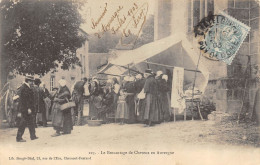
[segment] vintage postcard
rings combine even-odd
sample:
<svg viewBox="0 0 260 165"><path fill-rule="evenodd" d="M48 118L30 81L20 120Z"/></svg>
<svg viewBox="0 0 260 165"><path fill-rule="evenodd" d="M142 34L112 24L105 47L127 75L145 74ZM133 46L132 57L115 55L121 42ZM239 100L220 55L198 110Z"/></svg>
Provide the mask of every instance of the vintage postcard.
<svg viewBox="0 0 260 165"><path fill-rule="evenodd" d="M39 165L44 164L81 165L125 165L142 164L156 165L160 164L171 165L260 165L260 67L260 0L254 0L0 0L0 68L1 83L0 90L0 165Z"/></svg>

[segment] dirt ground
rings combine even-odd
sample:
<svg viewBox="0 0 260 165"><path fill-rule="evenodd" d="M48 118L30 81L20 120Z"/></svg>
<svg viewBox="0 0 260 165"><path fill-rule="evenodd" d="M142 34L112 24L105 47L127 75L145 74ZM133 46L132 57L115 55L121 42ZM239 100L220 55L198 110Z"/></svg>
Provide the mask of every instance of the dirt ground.
<svg viewBox="0 0 260 165"><path fill-rule="evenodd" d="M17 128L9 128L7 123L3 123L0 127L0 165L33 164L71 164L93 164L97 165L104 164L120 164L124 165L131 164L163 164L184 165L188 164L209 165L209 164L252 165L260 164L260 127L252 123L244 123L238 124L234 122L217 123L213 121L190 120L184 121L180 119L175 122L162 123L151 127L146 127L142 124L130 124L120 125L117 123L104 124L97 127L91 127L86 124L82 126L74 126L72 134L55 137L50 136L55 132L51 126L51 122L48 123L49 127L40 127L36 128L36 133L39 139L31 141L29 137L29 132L27 128L23 137L28 141L25 143L18 143L15 141ZM84 109L84 115L88 114L87 105Z"/></svg>
<svg viewBox="0 0 260 165"><path fill-rule="evenodd" d="M32 155L52 156L61 154L62 161L67 163L71 161L64 161L64 155L84 155L91 156L91 160L87 163L102 164L102 159L107 156L101 155L101 151L107 152L108 151L116 152L123 151L127 152L132 151L138 151L130 160L147 160L147 155L139 154L138 152L148 152L154 151L165 152L173 152L176 154L156 155L158 159L153 158L157 161L161 159L166 162L169 158L169 162L177 164L189 164L190 161L196 164L192 159L196 161L201 160L205 163L208 161L211 162L215 159L219 161L219 155L224 160L230 163L231 160L237 161L242 158L242 164L254 164L259 160L260 152L259 148L260 144L259 138L260 128L251 123L244 123L238 124L230 122L228 123L217 123L210 121L201 121L197 120L193 121L181 121L165 123L146 128L141 124L130 124L120 125L116 123L105 124L98 127L90 127L87 125L74 127L72 134L55 137L49 136L55 132L52 127L43 128L39 127L35 130L39 139L32 141L29 138L29 132L27 128L23 138L28 141L25 143L17 143L15 140L17 128L6 128L4 123L0 132L0 154L0 158L8 158L13 155L25 156ZM109 160L125 160L120 158L126 158L126 164L131 162L127 156L123 155L109 155ZM246 157L246 154L252 162L244 162ZM15 161L6 160L5 164L14 163ZM31 163L28 160L19 162L20 163ZM228 154L235 155L229 158ZM89 152L97 153L91 155ZM36 163L43 163L41 160ZM241 160L235 164L241 163ZM153 160L150 164L155 163ZM185 158L190 158L189 161ZM77 162L82 164L82 161Z"/></svg>

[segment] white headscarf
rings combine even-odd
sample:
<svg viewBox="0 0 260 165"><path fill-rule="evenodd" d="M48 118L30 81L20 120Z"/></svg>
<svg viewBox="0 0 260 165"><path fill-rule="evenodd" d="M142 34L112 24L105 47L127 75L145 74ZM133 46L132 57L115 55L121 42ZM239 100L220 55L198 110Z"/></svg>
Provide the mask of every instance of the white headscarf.
<svg viewBox="0 0 260 165"><path fill-rule="evenodd" d="M141 74L137 74L139 75L136 75L136 79L142 79L142 75Z"/></svg>
<svg viewBox="0 0 260 165"><path fill-rule="evenodd" d="M163 75L162 78L163 79L167 81L168 81L168 75Z"/></svg>
<svg viewBox="0 0 260 165"><path fill-rule="evenodd" d="M129 79L130 82L133 82L135 79L132 75Z"/></svg>
<svg viewBox="0 0 260 165"><path fill-rule="evenodd" d="M112 84L113 82L113 80L112 79L108 79L107 82L107 84Z"/></svg>
<svg viewBox="0 0 260 165"><path fill-rule="evenodd" d="M57 82L59 83L61 87L64 87L66 84L67 83L66 80L62 79Z"/></svg>
<svg viewBox="0 0 260 165"><path fill-rule="evenodd" d="M42 89L45 84L43 81L40 85L40 86Z"/></svg>
<svg viewBox="0 0 260 165"><path fill-rule="evenodd" d="M129 81L130 76L129 78L129 76L125 76L124 79L124 81Z"/></svg>
<svg viewBox="0 0 260 165"><path fill-rule="evenodd" d="M157 77L163 74L163 72L161 71L157 71L156 75Z"/></svg>

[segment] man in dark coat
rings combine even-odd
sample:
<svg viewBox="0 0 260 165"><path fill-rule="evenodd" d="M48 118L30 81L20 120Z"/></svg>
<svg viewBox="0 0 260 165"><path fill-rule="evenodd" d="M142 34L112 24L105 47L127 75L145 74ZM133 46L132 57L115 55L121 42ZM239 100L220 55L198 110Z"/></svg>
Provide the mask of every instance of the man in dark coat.
<svg viewBox="0 0 260 165"><path fill-rule="evenodd" d="M34 103L36 115L36 124L43 125L41 126L47 127L47 122L46 109L44 99L45 98L44 91L39 87L41 83L41 80L37 78L34 82L35 86L32 88L34 93Z"/></svg>
<svg viewBox="0 0 260 165"><path fill-rule="evenodd" d="M76 125L81 125L81 122L83 114L84 97L83 95L85 90L85 88L84 87L88 79L87 78L83 78L83 80L79 81L77 81L74 85L72 93L72 97L75 102L76 105L74 114L75 114L76 117L77 115L77 120Z"/></svg>
<svg viewBox="0 0 260 165"><path fill-rule="evenodd" d="M31 140L34 140L38 138L35 134L35 128L33 116L35 110L34 107L34 100L32 88L34 79L32 76L27 76L24 83L19 90L20 90L19 94L20 92L19 98L20 98L18 106L18 117L22 118L21 119L18 128L16 139L17 142L27 142L22 137L24 133L26 126L28 126Z"/></svg>
<svg viewBox="0 0 260 165"><path fill-rule="evenodd" d="M159 122L160 116L158 104L158 86L156 81L150 69L147 69L145 72L146 81L144 87L144 92L146 95L145 99L146 103L144 117L144 119L148 122L146 126L151 126L153 122L154 123Z"/></svg>

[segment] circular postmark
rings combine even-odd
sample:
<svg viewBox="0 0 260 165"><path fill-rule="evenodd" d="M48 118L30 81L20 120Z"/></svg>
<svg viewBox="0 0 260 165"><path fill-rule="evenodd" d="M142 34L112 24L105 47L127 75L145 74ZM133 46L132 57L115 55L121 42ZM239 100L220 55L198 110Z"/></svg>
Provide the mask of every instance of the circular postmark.
<svg viewBox="0 0 260 165"><path fill-rule="evenodd" d="M240 24L226 16L222 15L209 15L210 19L209 18L205 19L205 17L194 29L195 35L198 39L198 40L203 56L209 59L218 61L219 60L223 60L223 61L231 59L231 57L235 55L240 46L240 45L244 38L244 32ZM199 32L198 34L198 30L199 28ZM204 25L209 25L207 26Z"/></svg>

